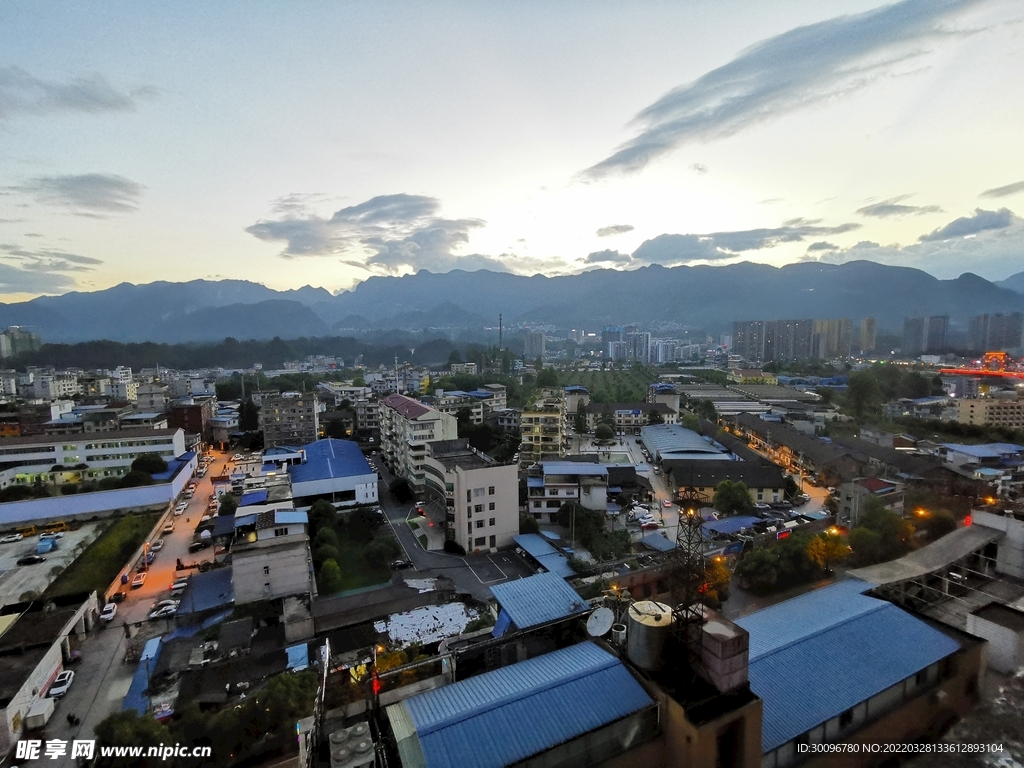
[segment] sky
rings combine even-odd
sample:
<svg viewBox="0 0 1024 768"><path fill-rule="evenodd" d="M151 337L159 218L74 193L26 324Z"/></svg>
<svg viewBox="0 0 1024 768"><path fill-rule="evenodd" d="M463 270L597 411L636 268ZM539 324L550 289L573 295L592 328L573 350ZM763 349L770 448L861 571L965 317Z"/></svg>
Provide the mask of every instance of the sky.
<svg viewBox="0 0 1024 768"><path fill-rule="evenodd" d="M997 281L1024 270L1024 44L1024 5L1014 0L903 0L891 4L854 0L726 0L675 2L233 2L58 2L8 0L0 4L0 302L161 280L248 279L282 291L309 284L340 292L371 276L483 268L525 274L563 275L597 268L633 269L649 265L873 261L919 268L943 279L969 272Z"/></svg>

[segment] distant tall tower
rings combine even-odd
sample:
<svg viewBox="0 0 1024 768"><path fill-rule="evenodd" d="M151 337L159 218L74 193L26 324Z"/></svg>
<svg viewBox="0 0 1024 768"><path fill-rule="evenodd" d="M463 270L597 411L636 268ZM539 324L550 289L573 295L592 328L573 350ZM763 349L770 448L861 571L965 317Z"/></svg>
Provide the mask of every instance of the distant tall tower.
<svg viewBox="0 0 1024 768"><path fill-rule="evenodd" d="M862 351L871 351L875 349L877 341L877 322L875 317L868 317L861 320L860 335L860 347Z"/></svg>

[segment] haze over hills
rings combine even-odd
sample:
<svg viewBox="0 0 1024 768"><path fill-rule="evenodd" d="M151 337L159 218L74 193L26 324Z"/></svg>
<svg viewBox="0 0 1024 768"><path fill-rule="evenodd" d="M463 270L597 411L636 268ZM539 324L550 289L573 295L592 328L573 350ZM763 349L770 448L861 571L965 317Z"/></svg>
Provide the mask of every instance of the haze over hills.
<svg viewBox="0 0 1024 768"><path fill-rule="evenodd" d="M955 323L982 313L1024 311L1024 272L997 284L967 272L954 280L940 280L921 270L857 261L843 264L797 263L779 268L758 263L666 268L657 265L630 271L598 270L560 277L524 276L487 271L435 273L425 271L400 277L372 277L339 296L310 286L291 291L276 291L248 281L234 280L124 285L92 293L78 292L0 306L0 326L27 325L49 342L72 342L91 340L179 342L219 340L231 336L242 339L297 338L376 329L477 328L495 325L500 312L507 327L526 324L599 329L601 325L634 323L655 328L726 328L733 320L794 318L877 317L880 328L900 329L906 316L947 313Z"/></svg>

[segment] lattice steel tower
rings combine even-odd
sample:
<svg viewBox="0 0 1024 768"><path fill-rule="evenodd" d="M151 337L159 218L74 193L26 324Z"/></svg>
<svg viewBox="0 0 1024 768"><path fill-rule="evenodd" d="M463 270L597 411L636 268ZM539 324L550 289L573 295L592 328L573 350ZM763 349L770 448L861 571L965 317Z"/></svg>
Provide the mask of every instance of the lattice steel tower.
<svg viewBox="0 0 1024 768"><path fill-rule="evenodd" d="M670 581L673 620L673 634L676 654L685 651L682 657L676 659L681 684L684 677L691 678L697 674L701 664L703 627L705 620L702 600L706 582L705 564L703 550L701 507L709 505L710 499L692 488L686 488L680 492L676 500L679 507L679 522L676 538L676 547L673 551Z"/></svg>

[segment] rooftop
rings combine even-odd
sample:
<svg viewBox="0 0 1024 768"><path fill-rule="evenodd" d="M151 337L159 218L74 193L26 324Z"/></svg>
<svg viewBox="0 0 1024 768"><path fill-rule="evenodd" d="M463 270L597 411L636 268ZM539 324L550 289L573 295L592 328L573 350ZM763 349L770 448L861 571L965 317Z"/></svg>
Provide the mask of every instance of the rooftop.
<svg viewBox="0 0 1024 768"><path fill-rule="evenodd" d="M394 410L405 419L415 419L431 411L432 409L413 399L399 394L393 394L384 398L381 403Z"/></svg>
<svg viewBox="0 0 1024 768"><path fill-rule="evenodd" d="M492 586L491 591L503 611L517 628L524 629L536 626L587 611L589 607L584 599L557 574L550 571ZM495 636L501 635L496 626Z"/></svg>
<svg viewBox="0 0 1024 768"><path fill-rule="evenodd" d="M358 445L351 441L329 438L309 443L303 447L306 459L303 463L292 465L288 470L293 482L300 483L335 478L368 475L376 475L369 465Z"/></svg>
<svg viewBox="0 0 1024 768"><path fill-rule="evenodd" d="M620 661L591 642L585 642L414 696L387 708L403 764L440 768L459 768L470 765L480 768L497 768L519 762L654 704L650 697Z"/></svg>

